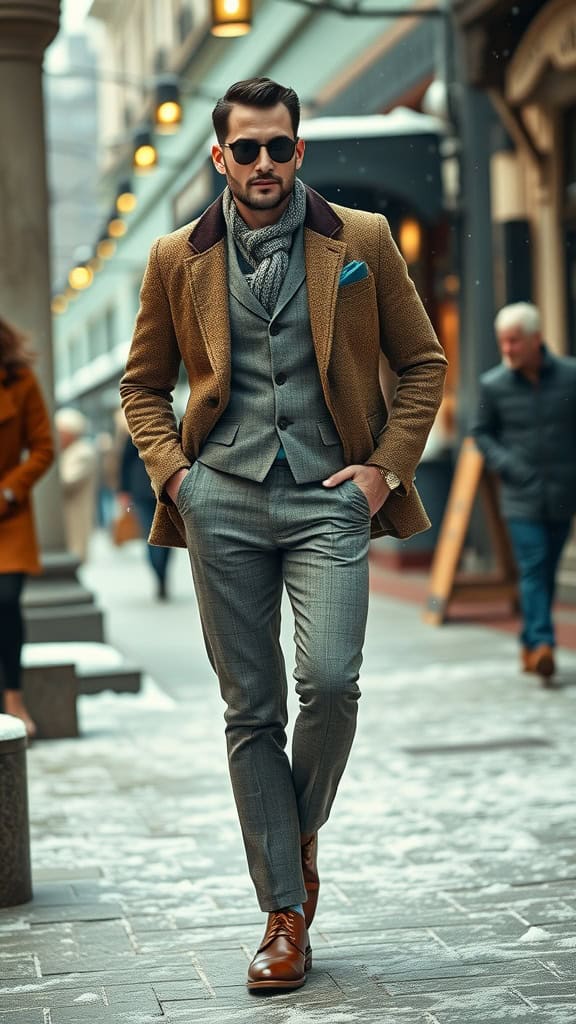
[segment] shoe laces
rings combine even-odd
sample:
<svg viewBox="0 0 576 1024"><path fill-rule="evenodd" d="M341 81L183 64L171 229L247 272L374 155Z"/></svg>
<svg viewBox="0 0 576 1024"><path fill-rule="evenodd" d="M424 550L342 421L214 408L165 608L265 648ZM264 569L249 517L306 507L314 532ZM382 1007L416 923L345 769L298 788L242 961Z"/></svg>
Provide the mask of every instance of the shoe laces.
<svg viewBox="0 0 576 1024"><path fill-rule="evenodd" d="M295 929L295 912L288 910L281 910L275 912L267 932L266 939L267 943L277 938L282 935L286 936L295 945L297 945L297 941Z"/></svg>

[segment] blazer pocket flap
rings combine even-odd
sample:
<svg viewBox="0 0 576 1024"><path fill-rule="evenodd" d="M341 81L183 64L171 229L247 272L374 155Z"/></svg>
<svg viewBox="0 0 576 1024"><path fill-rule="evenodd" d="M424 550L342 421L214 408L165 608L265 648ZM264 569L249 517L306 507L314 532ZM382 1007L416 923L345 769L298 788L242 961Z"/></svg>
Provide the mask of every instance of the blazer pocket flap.
<svg viewBox="0 0 576 1024"><path fill-rule="evenodd" d="M373 438L376 441L386 425L386 413L378 412L367 417L367 421Z"/></svg>
<svg viewBox="0 0 576 1024"><path fill-rule="evenodd" d="M325 446L334 445L340 443L340 438L336 429L332 421L323 421L318 423L318 429Z"/></svg>
<svg viewBox="0 0 576 1024"><path fill-rule="evenodd" d="M225 423L218 423L213 429L206 439L206 443L216 443L229 446L233 444L239 429L240 424L236 423L227 422Z"/></svg>

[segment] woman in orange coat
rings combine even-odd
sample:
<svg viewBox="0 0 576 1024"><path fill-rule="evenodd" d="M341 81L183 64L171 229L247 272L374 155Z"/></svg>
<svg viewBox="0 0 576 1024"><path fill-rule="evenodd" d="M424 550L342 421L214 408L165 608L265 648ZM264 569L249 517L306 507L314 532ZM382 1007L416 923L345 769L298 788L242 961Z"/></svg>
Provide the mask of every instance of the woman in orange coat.
<svg viewBox="0 0 576 1024"><path fill-rule="evenodd" d="M41 572L30 494L33 485L51 464L54 454L49 418L36 377L30 367L33 357L27 349L25 338L0 317L0 688L4 689L4 711L23 719L29 738L35 734L35 728L23 700L21 690L21 652L24 633L20 598L26 575Z"/></svg>

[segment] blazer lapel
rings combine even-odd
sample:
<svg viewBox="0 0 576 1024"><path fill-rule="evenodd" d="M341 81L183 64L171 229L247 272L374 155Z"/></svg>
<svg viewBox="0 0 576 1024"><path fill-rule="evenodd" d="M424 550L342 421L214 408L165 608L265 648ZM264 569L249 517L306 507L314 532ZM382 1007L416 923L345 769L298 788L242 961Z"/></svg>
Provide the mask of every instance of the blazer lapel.
<svg viewBox="0 0 576 1024"><path fill-rule="evenodd" d="M224 393L228 390L230 383L230 331L226 244L225 240L221 239L209 249L189 257L185 261L186 269L193 300L194 309L205 346L214 372Z"/></svg>
<svg viewBox="0 0 576 1024"><path fill-rule="evenodd" d="M329 363L335 327L335 315L340 273L344 264L346 249L346 243L320 234L306 227L304 238L305 259L309 310L311 329L320 371L325 373Z"/></svg>
<svg viewBox="0 0 576 1024"><path fill-rule="evenodd" d="M260 318L267 321L269 318L267 312L256 297L250 288L240 268L237 257L233 240L228 235L227 248L227 252L229 273L228 284L230 291L239 302Z"/></svg>

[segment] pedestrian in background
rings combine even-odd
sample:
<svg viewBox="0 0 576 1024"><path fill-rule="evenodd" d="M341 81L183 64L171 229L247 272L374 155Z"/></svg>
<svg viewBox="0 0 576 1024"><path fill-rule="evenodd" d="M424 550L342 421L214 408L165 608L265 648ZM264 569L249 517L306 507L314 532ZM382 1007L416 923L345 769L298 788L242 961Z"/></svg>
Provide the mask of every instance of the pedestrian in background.
<svg viewBox="0 0 576 1024"><path fill-rule="evenodd" d="M95 437L95 445L97 465L97 525L109 530L114 518L116 506L116 496L118 488L119 468L119 455L113 434L108 431L102 431Z"/></svg>
<svg viewBox="0 0 576 1024"><path fill-rule="evenodd" d="M549 679L555 672L555 636L552 612L558 566L576 508L576 359L554 355L543 342L539 311L534 305L522 302L504 307L496 317L495 328L503 362L483 375L480 382L480 399L473 435L489 466L501 478L501 507L507 524L518 568L523 625L521 635L521 668Z"/></svg>
<svg viewBox="0 0 576 1024"><path fill-rule="evenodd" d="M78 410L68 407L57 410L55 420L60 445L59 469L63 492L65 528L68 549L83 563L86 559L89 541L93 531L95 522L98 473L98 460L94 442L87 436L88 422L85 416Z"/></svg>
<svg viewBox="0 0 576 1024"><path fill-rule="evenodd" d="M123 508L134 508L145 539L149 537L156 508L156 499L146 469L129 434L125 440L121 456L120 475L120 490L119 499ZM167 600L167 571L172 548L147 544L148 559L156 580L156 595L159 600Z"/></svg>
<svg viewBox="0 0 576 1024"><path fill-rule="evenodd" d="M413 485L414 472L441 399L446 360L383 216L331 205L296 178L306 143L298 138L299 101L295 92L267 79L254 79L233 85L212 111L217 142L212 149L213 166L228 180L223 195L195 222L154 243L141 291L141 304L121 392L128 425L151 478L158 502L151 543L188 546L207 649L224 698L229 765L248 861L261 909L269 913L264 938L247 972L250 990L296 988L303 984L312 961L308 933L318 899L317 832L327 820L354 738L368 599L369 532L405 537L430 526ZM301 709L294 726L291 763L285 752L287 679L279 640L282 588L286 587L295 616L296 674ZM191 392L180 430L174 416L171 397L183 359ZM388 418L378 376L381 348L399 380Z"/></svg>
<svg viewBox="0 0 576 1024"><path fill-rule="evenodd" d="M49 418L36 376L31 368L33 359L25 337L5 320L0 317L0 671L4 711L23 720L29 739L35 735L35 727L22 696L21 683L21 654L24 637L24 626L21 605L22 588L27 575L41 572L30 490L53 462L54 451Z"/></svg>

